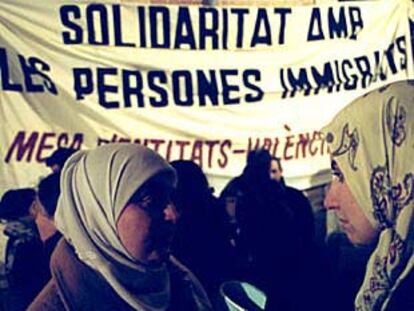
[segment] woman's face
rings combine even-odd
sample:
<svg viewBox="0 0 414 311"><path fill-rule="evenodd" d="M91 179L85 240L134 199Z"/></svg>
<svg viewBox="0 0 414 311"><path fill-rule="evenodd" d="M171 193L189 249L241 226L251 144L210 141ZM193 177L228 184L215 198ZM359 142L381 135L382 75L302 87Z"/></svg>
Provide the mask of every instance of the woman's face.
<svg viewBox="0 0 414 311"><path fill-rule="evenodd" d="M279 163L274 159L271 160L270 174L270 178L275 181L280 182L282 177L282 171L280 167L279 168Z"/></svg>
<svg viewBox="0 0 414 311"><path fill-rule="evenodd" d="M331 185L326 195L324 202L325 208L335 211L338 218L341 229L345 232L349 239L354 244L368 244L375 239L378 233L376 229L371 224L362 210L354 198L338 165L333 159L332 162L332 180Z"/></svg>
<svg viewBox="0 0 414 311"><path fill-rule="evenodd" d="M174 229L174 224L170 216L169 205L172 186L161 180L155 180L148 183L131 198L130 202L125 207L118 218L117 225L118 235L125 248L132 257L144 263L159 262L163 260L167 256Z"/></svg>

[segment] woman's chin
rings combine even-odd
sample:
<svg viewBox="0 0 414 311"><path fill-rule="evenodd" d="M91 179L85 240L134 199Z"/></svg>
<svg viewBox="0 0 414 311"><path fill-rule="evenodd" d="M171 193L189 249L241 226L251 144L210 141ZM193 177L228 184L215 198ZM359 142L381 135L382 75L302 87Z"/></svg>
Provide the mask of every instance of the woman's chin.
<svg viewBox="0 0 414 311"><path fill-rule="evenodd" d="M370 236L370 237L353 233L346 233L351 243L356 246L366 246L372 244L375 239L375 238Z"/></svg>
<svg viewBox="0 0 414 311"><path fill-rule="evenodd" d="M145 264L152 265L158 265L164 262L168 259L169 255L169 253L167 250L164 250L160 251L154 251L149 254L143 261Z"/></svg>

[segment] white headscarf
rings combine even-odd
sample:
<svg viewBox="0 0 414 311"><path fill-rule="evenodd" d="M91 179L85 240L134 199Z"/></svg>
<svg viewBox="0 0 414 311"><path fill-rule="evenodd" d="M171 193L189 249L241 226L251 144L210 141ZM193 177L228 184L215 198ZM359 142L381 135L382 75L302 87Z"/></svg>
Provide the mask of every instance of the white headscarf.
<svg viewBox="0 0 414 311"><path fill-rule="evenodd" d="M137 189L152 177L160 173L164 173L169 182L174 185L176 177L173 169L166 161L153 151L140 145L124 144L109 144L90 151L79 151L68 160L62 171L61 184L62 191L55 216L55 220L58 228L65 238L74 248L79 259L101 274L119 296L136 310L166 310L170 299L169 278L165 265L155 268L146 266L137 262L125 249L117 233L116 223L123 209Z"/></svg>
<svg viewBox="0 0 414 311"><path fill-rule="evenodd" d="M414 194L414 81L401 81L375 90L357 99L339 113L323 131L332 151L332 155L345 177L345 180L358 204L374 227L381 230L378 243L368 263L365 278L355 301L356 311L374 310L385 310L391 297L401 282L414 267L414 220L413 216Z"/></svg>

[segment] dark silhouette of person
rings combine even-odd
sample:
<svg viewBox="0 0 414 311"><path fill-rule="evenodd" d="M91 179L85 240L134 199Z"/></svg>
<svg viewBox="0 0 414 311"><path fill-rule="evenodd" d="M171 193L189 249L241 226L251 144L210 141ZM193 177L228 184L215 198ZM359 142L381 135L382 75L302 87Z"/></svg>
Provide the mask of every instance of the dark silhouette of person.
<svg viewBox="0 0 414 311"><path fill-rule="evenodd" d="M235 242L238 257L237 262L239 279L247 281L263 290L267 296L266 310L324 310L323 305L317 294L321 288L318 279L318 275L314 274L315 255L310 244L302 237L303 233L299 230L294 210L285 191L284 186L272 179L269 173L271 166L271 156L267 150L259 149L249 153L246 166L241 175L233 179L223 191L221 197L224 201L231 196L235 201L235 213L238 227Z"/></svg>
<svg viewBox="0 0 414 311"><path fill-rule="evenodd" d="M314 217L311 205L305 195L299 190L290 186L286 185L283 175L283 169L281 163L281 159L277 157L272 157L271 160L270 175L271 179L275 180L279 185L286 202L291 208L292 213L293 213L297 228L301 233L302 237L305 241L305 243L313 243L315 232Z"/></svg>
<svg viewBox="0 0 414 311"><path fill-rule="evenodd" d="M226 236L223 217L220 213L224 210L219 207L219 203L218 199L214 197L205 175L197 164L191 161L185 160L178 160L170 163L177 172L178 182L177 187L173 195L173 203L179 215L175 234L172 247L172 254L192 271L200 280L212 300L216 299L220 284L231 277L231 246Z"/></svg>
<svg viewBox="0 0 414 311"><path fill-rule="evenodd" d="M49 264L51 255L61 236L60 232L57 229L54 222L54 216L57 206L60 193L60 171L49 175L40 181L38 188L38 201L36 207L36 215L35 220L43 245L44 260L49 267ZM48 281L50 278L50 272L48 268L46 275Z"/></svg>
<svg viewBox="0 0 414 311"><path fill-rule="evenodd" d="M32 210L36 197L35 189L27 188L8 190L3 196L0 205L1 217L8 222L4 230L4 234L8 237L5 254L5 273L7 281L7 294L4 302L6 310L17 311L24 310L44 284L42 279L38 279L36 264L42 261L42 244L34 220ZM43 266L38 268L43 271Z"/></svg>
<svg viewBox="0 0 414 311"><path fill-rule="evenodd" d="M8 221L12 221L29 216L30 212L30 208L35 199L36 191L32 188L21 188L17 189L12 189L5 192L2 197L0 203L0 218Z"/></svg>
<svg viewBox="0 0 414 311"><path fill-rule="evenodd" d="M235 212L237 223L237 233L235 237L235 246L238 256L236 265L238 270L238 278L249 282L263 290L268 297L268 307L284 310L293 310L298 298L294 298L298 293L296 286L298 279L298 274L300 262L300 248L298 236L294 229L293 216L283 201L281 195L280 188L277 183L271 180L269 173L271 158L269 152L265 150L256 150L249 153L246 166L241 175L233 179L223 191L221 196L225 201L229 196L235 199Z"/></svg>
<svg viewBox="0 0 414 311"><path fill-rule="evenodd" d="M46 166L50 167L51 170L56 173L61 171L65 163L71 155L72 155L78 150L73 148L68 148L60 147L54 151L50 156L45 159L45 162Z"/></svg>

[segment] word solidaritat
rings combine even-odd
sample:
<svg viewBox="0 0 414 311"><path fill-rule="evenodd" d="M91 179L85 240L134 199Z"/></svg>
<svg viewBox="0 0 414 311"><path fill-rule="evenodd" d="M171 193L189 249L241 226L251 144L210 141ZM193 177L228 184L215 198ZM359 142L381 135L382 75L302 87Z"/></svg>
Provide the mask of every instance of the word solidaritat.
<svg viewBox="0 0 414 311"><path fill-rule="evenodd" d="M254 8L194 7L174 6L170 7L162 6L128 6L96 4L90 4L85 7L74 5L65 5L60 8L61 23L64 27L62 34L63 43L69 45L86 44L108 46L168 49L212 50L243 49L267 46L277 46L286 44L286 35L288 22L292 12L292 8ZM348 7L328 8L326 12L321 12L321 8L313 8L307 25L307 41L326 40L340 38L357 39L357 34L363 27L363 20L359 7Z"/></svg>
<svg viewBox="0 0 414 311"><path fill-rule="evenodd" d="M225 49L233 47L239 48L254 47L260 44L284 44L285 38L285 30L287 17L291 12L290 8L259 9L254 11L248 8L230 8L194 7L194 12L188 7L143 6L133 7L123 7L116 5L90 4L85 8L75 5L65 5L60 8L61 22L65 29L62 33L62 39L65 44L83 44L148 48L177 49ZM248 25L245 21L250 14L255 14L255 25Z"/></svg>

